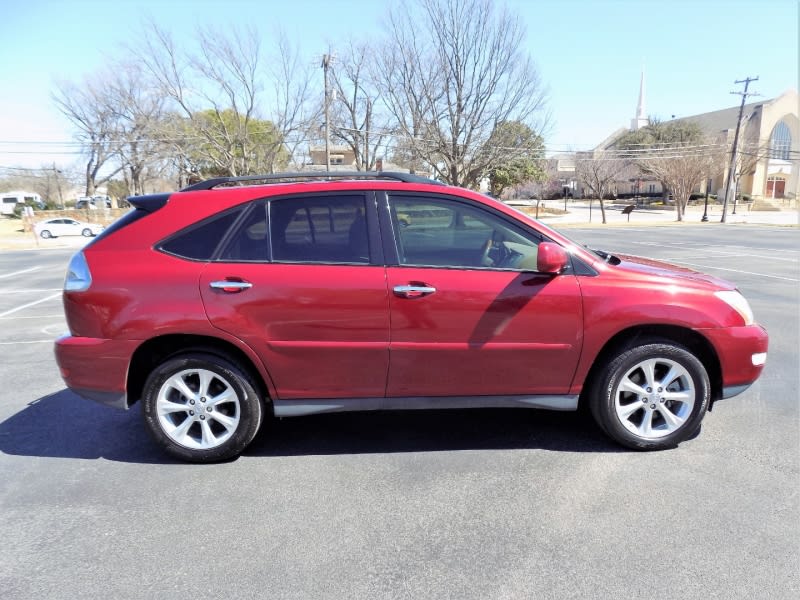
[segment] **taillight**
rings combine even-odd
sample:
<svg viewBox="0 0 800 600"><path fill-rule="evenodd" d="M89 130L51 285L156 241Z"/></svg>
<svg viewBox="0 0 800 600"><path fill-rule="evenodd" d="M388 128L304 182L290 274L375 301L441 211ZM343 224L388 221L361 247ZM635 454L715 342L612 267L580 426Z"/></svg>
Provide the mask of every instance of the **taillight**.
<svg viewBox="0 0 800 600"><path fill-rule="evenodd" d="M88 264L82 251L78 251L72 258L69 263L64 284L64 291L86 291L90 286L92 281L91 274Z"/></svg>

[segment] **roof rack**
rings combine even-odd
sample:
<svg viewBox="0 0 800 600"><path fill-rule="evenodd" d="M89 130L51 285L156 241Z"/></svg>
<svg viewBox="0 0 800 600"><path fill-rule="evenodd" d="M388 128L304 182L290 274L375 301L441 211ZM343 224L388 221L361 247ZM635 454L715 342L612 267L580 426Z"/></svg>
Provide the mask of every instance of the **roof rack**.
<svg viewBox="0 0 800 600"><path fill-rule="evenodd" d="M391 180L409 183L419 183L443 185L441 182L409 173L377 171L338 171L326 172L296 172L261 175L253 175L234 177L221 177L213 178L190 185L180 191L193 191L210 190L222 185L243 184L262 181L267 182L286 182L309 179L320 179L325 180L348 179Z"/></svg>

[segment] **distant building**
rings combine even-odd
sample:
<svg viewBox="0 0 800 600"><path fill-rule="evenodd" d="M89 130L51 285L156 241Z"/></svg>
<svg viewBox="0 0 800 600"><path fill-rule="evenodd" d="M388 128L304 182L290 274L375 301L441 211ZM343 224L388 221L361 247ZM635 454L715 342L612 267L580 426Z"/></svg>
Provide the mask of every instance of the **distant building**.
<svg viewBox="0 0 800 600"><path fill-rule="evenodd" d="M749 169L741 177L737 192L755 199L763 198L776 199L785 198L796 199L800 191L800 119L798 113L800 102L797 91L792 89L773 99L745 104L739 141L739 149ZM667 122L692 122L697 124L709 138L726 143L730 154L740 107L736 106L716 111L684 117ZM631 121L630 129L622 128L614 132L594 148L588 155L612 149L619 138L627 132L639 129L647 125L645 101L645 81L643 72L641 80L636 115ZM652 194L663 192L658 181L634 172L625 172L617 183L617 194L624 195L642 193ZM723 190L727 178L729 155L724 171L712 176L711 192Z"/></svg>
<svg viewBox="0 0 800 600"><path fill-rule="evenodd" d="M330 159L330 171L351 171L356 170L356 163L355 154L350 146L342 145L329 145ZM311 146L309 149L310 161L306 166L310 171L326 170L326 151L324 146ZM402 172L406 173L410 172L408 169L380 158L375 160L375 170L379 171ZM418 172L417 174L428 177L428 172Z"/></svg>
<svg viewBox="0 0 800 600"><path fill-rule="evenodd" d="M345 145L329 145L330 159L330 165L333 170L353 170L355 167L355 154L352 149ZM326 166L326 150L324 146L311 146L309 152L311 161L309 166L313 167Z"/></svg>

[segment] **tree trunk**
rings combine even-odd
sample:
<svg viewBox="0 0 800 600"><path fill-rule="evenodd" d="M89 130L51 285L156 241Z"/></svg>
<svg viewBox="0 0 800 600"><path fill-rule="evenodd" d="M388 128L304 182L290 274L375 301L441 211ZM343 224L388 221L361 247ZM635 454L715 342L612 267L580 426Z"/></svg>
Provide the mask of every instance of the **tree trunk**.
<svg viewBox="0 0 800 600"><path fill-rule="evenodd" d="M603 197L601 196L599 200L600 207L601 209L602 223L605 224L607 223L605 210Z"/></svg>

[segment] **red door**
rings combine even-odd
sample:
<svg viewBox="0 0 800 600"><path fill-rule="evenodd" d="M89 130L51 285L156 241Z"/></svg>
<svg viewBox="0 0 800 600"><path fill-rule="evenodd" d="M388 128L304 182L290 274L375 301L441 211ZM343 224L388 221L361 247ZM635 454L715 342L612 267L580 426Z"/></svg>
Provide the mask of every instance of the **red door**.
<svg viewBox="0 0 800 600"><path fill-rule="evenodd" d="M209 263L201 275L200 290L208 316L213 324L241 339L259 354L272 378L279 399L308 399L374 397L384 397L388 367L389 318L385 268L375 256L375 247L371 246L365 214L367 207L363 194L326 194L321 196L293 197L270 201L268 218L261 204L250 212L216 262Z"/></svg>
<svg viewBox="0 0 800 600"><path fill-rule="evenodd" d="M258 353L269 371L280 399L361 397L383 397L387 377L389 328L388 303L384 267L335 265L210 263L201 275L200 288L208 316L214 325L241 339ZM239 291L218 284L230 279L251 286Z"/></svg>
<svg viewBox="0 0 800 600"><path fill-rule="evenodd" d="M582 306L578 282L573 275L552 276L505 271L394 267L387 270L389 284L392 327L391 355L387 395L392 397L466 395L567 394L579 357L582 338ZM421 292L405 292L403 286L426 288Z"/></svg>

